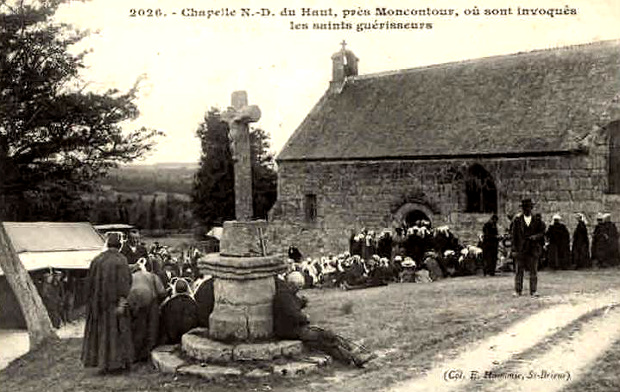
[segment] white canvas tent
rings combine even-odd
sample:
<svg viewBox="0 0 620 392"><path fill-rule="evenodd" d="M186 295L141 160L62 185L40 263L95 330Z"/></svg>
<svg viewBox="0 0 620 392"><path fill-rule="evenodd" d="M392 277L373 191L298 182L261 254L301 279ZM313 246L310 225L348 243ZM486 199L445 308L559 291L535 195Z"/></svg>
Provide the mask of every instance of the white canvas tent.
<svg viewBox="0 0 620 392"><path fill-rule="evenodd" d="M103 251L104 244L103 240L89 222L4 222L5 229L17 255L28 272L50 268L63 269L88 269L93 258ZM5 274L0 268L0 276Z"/></svg>

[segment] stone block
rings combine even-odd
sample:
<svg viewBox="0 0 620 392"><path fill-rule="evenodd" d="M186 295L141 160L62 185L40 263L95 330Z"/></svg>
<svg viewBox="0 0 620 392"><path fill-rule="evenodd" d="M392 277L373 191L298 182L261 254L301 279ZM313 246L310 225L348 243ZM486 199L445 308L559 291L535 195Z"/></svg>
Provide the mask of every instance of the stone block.
<svg viewBox="0 0 620 392"><path fill-rule="evenodd" d="M231 256L220 255L218 257L207 259L204 263L206 271L213 276L229 280L253 280L271 277L286 270L285 262L286 258L283 254L272 254L274 255L249 257ZM266 233L264 238L266 243L270 234Z"/></svg>
<svg viewBox="0 0 620 392"><path fill-rule="evenodd" d="M216 340L245 340L249 339L249 332L247 326L247 316L244 307L240 307L226 304L216 303L214 310L209 318L209 324L210 328L209 333L210 337Z"/></svg>
<svg viewBox="0 0 620 392"><path fill-rule="evenodd" d="M310 373L314 371L319 367L317 363L308 362L302 361L295 361L280 365L274 365L274 374L287 377L292 377L301 376Z"/></svg>
<svg viewBox="0 0 620 392"><path fill-rule="evenodd" d="M257 340L262 340L270 338L273 334L273 316L271 312L267 315L256 315L248 318L247 323L248 332L248 336L252 339Z"/></svg>
<svg viewBox="0 0 620 392"><path fill-rule="evenodd" d="M275 281L273 276L261 279L241 280L215 279L214 285L215 303L225 303L237 305L249 305L267 303L271 303L275 294Z"/></svg>
<svg viewBox="0 0 620 392"><path fill-rule="evenodd" d="M210 337L217 340L257 340L266 339L272 336L273 332L273 309L272 300L267 303L246 306L240 305L234 305L227 303L220 303L216 302L216 306L210 317Z"/></svg>
<svg viewBox="0 0 620 392"><path fill-rule="evenodd" d="M232 360L232 354L234 346L216 341L212 340L208 338L188 333L182 336L182 350L189 356L195 359L206 362L227 362Z"/></svg>
<svg viewBox="0 0 620 392"><path fill-rule="evenodd" d="M282 356L287 357L295 357L302 354L303 350L303 344L301 341L293 340L286 340L284 341L280 341L281 352Z"/></svg>
<svg viewBox="0 0 620 392"><path fill-rule="evenodd" d="M267 230L267 222L263 220L258 221L251 221L247 222L241 221L227 221L223 223L223 231L220 243L220 252L222 255L237 256L255 256L269 254L263 252L263 247L261 243L262 236L264 236Z"/></svg>
<svg viewBox="0 0 620 392"><path fill-rule="evenodd" d="M151 353L151 360L156 369L161 372L164 373L172 374L176 373L177 369L183 366L187 365L187 362L179 356L176 352L172 351L167 351L165 347L162 349L158 348L154 349Z"/></svg>
<svg viewBox="0 0 620 392"><path fill-rule="evenodd" d="M330 356L326 355L317 354L315 355L311 355L304 357L304 360L313 363L317 364L320 367L326 366L332 362L332 358Z"/></svg>
<svg viewBox="0 0 620 392"><path fill-rule="evenodd" d="M172 345L163 345L156 347L153 351L161 352L165 352L169 353L177 351L180 347L180 345L178 344L174 344Z"/></svg>
<svg viewBox="0 0 620 392"><path fill-rule="evenodd" d="M272 343L242 344L237 344L233 350L233 359L237 361L271 360L280 356L282 351L277 342Z"/></svg>
<svg viewBox="0 0 620 392"><path fill-rule="evenodd" d="M263 378L268 377L272 375L272 373L268 371L260 369L254 369L245 374L245 377L254 378Z"/></svg>
<svg viewBox="0 0 620 392"><path fill-rule="evenodd" d="M188 334L196 335L201 337L208 338L209 336L209 328L203 327L196 327L188 332Z"/></svg>
<svg viewBox="0 0 620 392"><path fill-rule="evenodd" d="M227 377L237 377L242 375L241 369L232 366L204 365L206 366L198 365L190 365L181 367L177 370L179 374L191 375L198 376L206 380L216 380Z"/></svg>

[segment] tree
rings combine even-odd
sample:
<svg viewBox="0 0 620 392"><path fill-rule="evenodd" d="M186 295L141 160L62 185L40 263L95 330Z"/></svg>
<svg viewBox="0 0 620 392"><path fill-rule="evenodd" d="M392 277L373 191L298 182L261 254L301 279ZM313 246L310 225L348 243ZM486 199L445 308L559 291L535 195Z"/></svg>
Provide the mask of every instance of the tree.
<svg viewBox="0 0 620 392"><path fill-rule="evenodd" d="M135 119L139 113L134 101L137 93L137 83L127 93L112 89L102 94L85 91L85 86L79 78L79 71L84 68L83 60L86 52L71 54L69 48L85 37L86 33L78 31L66 24L56 23L51 19L62 0L52 0L30 4L0 0L0 220L19 219L38 201L37 209L53 212L52 205L59 209L68 202L57 203L59 195L65 195L72 201L76 200L75 190L87 186L92 181L104 175L110 168L141 156L151 149L159 132L143 128L124 134L120 123ZM2 224L0 224L0 264L26 318L32 348L55 336L50 320L32 280L16 255ZM71 219L65 211L56 210L56 216L48 219ZM28 215L28 219L38 219L37 216Z"/></svg>
<svg viewBox="0 0 620 392"><path fill-rule="evenodd" d="M253 209L255 218L267 219L268 213L271 208L277 200L277 175L275 168L273 154L268 151L270 147L268 134L263 130L259 128L251 129L250 135L250 139L253 185Z"/></svg>
<svg viewBox="0 0 620 392"><path fill-rule="evenodd" d="M151 203L150 203L148 215L149 215L149 229L151 230L155 230L159 229L159 223L160 219L159 218L157 206L157 202L156 199L157 197L154 193Z"/></svg>
<svg viewBox="0 0 620 392"><path fill-rule="evenodd" d="M20 261L11 242L3 224L0 221L0 266L4 272L8 283L13 290L24 315L27 324L31 349L51 339L56 339L57 337L46 309L40 296L34 284L27 271Z"/></svg>
<svg viewBox="0 0 620 392"><path fill-rule="evenodd" d="M90 182L106 174L109 169L123 162L129 162L151 150L159 131L143 128L127 133L122 132L121 123L137 118L139 112L135 104L138 81L127 93L113 89L101 94L85 91L86 85L79 79L79 71L84 68L83 60L87 52L72 54L68 49L87 35L68 25L53 22L52 17L62 0L55 0L32 4L10 5L0 0L0 174L0 219L19 219L33 202L33 194L39 196L54 184L63 183L71 185L62 188L75 199L75 191L85 189Z"/></svg>
<svg viewBox="0 0 620 392"><path fill-rule="evenodd" d="M227 220L233 220L235 216L234 183L234 171L228 136L228 125L222 120L218 109L212 108L205 116L204 120L199 126L196 132L201 141L202 152L199 170L195 176L192 194L192 203L194 216L206 226L211 227L220 225Z"/></svg>
<svg viewBox="0 0 620 392"><path fill-rule="evenodd" d="M235 220L234 168L228 135L228 124L221 120L219 109L212 109L205 115L205 121L201 123L197 131L197 136L201 139L202 153L200 167L195 177L192 199L193 212L195 217L207 227L220 225L227 220ZM277 197L277 175L275 170L273 156L269 151L269 138L267 133L258 127L250 130L251 157L253 184L253 204L254 218L266 219L269 210L275 202Z"/></svg>

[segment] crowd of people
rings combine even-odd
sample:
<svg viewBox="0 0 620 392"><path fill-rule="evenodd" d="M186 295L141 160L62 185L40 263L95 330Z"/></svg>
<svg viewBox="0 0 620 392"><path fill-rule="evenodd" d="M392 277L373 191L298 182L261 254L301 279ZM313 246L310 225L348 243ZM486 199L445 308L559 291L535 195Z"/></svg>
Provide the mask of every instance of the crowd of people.
<svg viewBox="0 0 620 392"><path fill-rule="evenodd" d="M432 227L430 221L420 220L410 227L396 227L393 232L387 228L379 233L365 229L351 235L348 250L336 255L304 259L300 251L294 246L288 247L289 271L298 271L304 276L304 288L319 287L340 287L346 289L369 287L396 282L429 282L448 277L466 276L481 273L486 276L494 276L498 271L519 273L515 262L519 252L515 250L515 222L522 220L523 213L509 217L511 224L504 234L499 233L497 215L492 215L482 228L482 232L476 245L463 245L448 226ZM595 267L602 268L620 265L619 236L618 231L609 214L600 213L597 217L597 222L592 235L591 248L585 215L576 214L577 223L572 238L560 215L553 215L551 224L547 227L543 221L541 214L533 214L532 219L538 235L526 245L539 244L541 249L536 254L537 269L581 269ZM527 198L524 202L526 209L531 209L532 201ZM517 238L517 247L522 246L521 239Z"/></svg>
<svg viewBox="0 0 620 392"><path fill-rule="evenodd" d="M497 270L515 271L515 295L522 294L524 271L530 271L530 295L537 296L537 272L539 268L561 269L617 266L620 262L618 230L608 214L598 214L590 245L586 219L579 213L571 244L570 234L560 215L554 215L548 228L539 214L532 213L533 203L529 198L521 202L522 212L512 217L510 227L504 235L499 233L495 214L482 226L482 234L476 245L463 245L448 226L432 227L429 221L420 220L410 227L401 227L378 234L365 229L351 235L348 249L340 254L305 260L296 247L290 246L288 272L277 278L274 302L274 328L277 337L299 339L340 359L360 365L373 358L372 354L336 334L312 325L302 311L306 301L297 295L299 288L320 287L338 287L352 289L383 285L393 282L432 282L443 278L471 275L481 272L492 277ZM87 278L87 315L82 359L86 367L98 367L103 372L127 369L133 362L147 359L150 351L158 344L178 343L184 333L198 326L208 327L210 314L214 307L213 278L200 275L197 262L201 252L192 248L183 253L180 259L173 258L167 248L155 243L148 251L135 232L125 241L120 233L111 233L107 240L107 249L92 261ZM49 273L41 290L44 297L55 297L47 291L63 278Z"/></svg>
<svg viewBox="0 0 620 392"><path fill-rule="evenodd" d="M305 278L305 287L340 287L346 289L360 288L387 284L391 282L429 282L448 277L473 275L481 268L483 261L483 250L478 246L465 246L460 243L457 237L448 226L432 227L429 221L418 221L413 226L396 228L394 236L390 230L384 230L377 236L374 231L364 229L350 237L349 250L337 255L331 255L317 259L308 258L304 260L298 249L292 245L289 249L289 271L299 271Z"/></svg>
<svg viewBox="0 0 620 392"><path fill-rule="evenodd" d="M210 276L182 276L184 272L191 273L194 260L177 269L170 268L175 264L164 262L163 252L156 244L146 256L136 259L122 250L125 245L121 233L111 233L107 239L106 250L92 261L89 271L87 285L89 289L86 322L81 358L86 367L97 367L101 373L117 372L130 369L134 362L147 360L153 348L160 344L178 344L185 333L196 327L209 327L209 317L214 308L214 279ZM324 351L345 362L361 366L376 356L364 348L328 330L310 324L308 318L301 310L307 301L296 295L303 278L300 273L277 277L274 299L274 329L276 337L284 339L298 338L313 348ZM131 252L143 252L140 246L131 245ZM193 251L192 256L200 256Z"/></svg>
<svg viewBox="0 0 620 392"><path fill-rule="evenodd" d="M129 369L132 363L148 359L150 351L159 344L178 344L183 334L198 326L208 327L209 316L214 306L213 279L196 274L198 253L194 249L187 253L183 262L175 261L165 249L157 244L148 253L135 234L126 242L121 233L109 233L106 243L106 249L92 261L87 278L88 297L86 313L86 322L82 353L82 361L86 367L97 367L103 373Z"/></svg>
<svg viewBox="0 0 620 392"><path fill-rule="evenodd" d="M48 312L51 321L54 328L59 328L61 325L70 323L73 319L73 312L75 305L76 298L75 294L78 283L76 277L71 275L65 271L50 268L39 275L34 281L44 305Z"/></svg>
<svg viewBox="0 0 620 392"><path fill-rule="evenodd" d="M542 250L537 260L539 269L564 270L572 269L605 268L620 265L619 233L617 227L611 220L611 215L607 213L597 213L597 222L592 233L591 242L587 227L587 222L584 214L578 213L576 217L577 223L573 233L571 242L571 235L561 216L557 214L553 215L549 227L542 223L541 234L538 239ZM541 221L541 214L534 214L535 223Z"/></svg>

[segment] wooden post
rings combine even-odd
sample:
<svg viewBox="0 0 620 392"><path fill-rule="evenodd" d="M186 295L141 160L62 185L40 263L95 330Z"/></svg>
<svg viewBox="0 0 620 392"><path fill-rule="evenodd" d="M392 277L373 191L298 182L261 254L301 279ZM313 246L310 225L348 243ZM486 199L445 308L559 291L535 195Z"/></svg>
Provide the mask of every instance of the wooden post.
<svg viewBox="0 0 620 392"><path fill-rule="evenodd" d="M29 335L30 349L35 348L47 340L52 339L57 339L58 337L52 325L50 318L36 287L29 274L19 259L5 229L4 224L0 222L0 266L4 272L5 276L19 303L23 314L26 321Z"/></svg>

